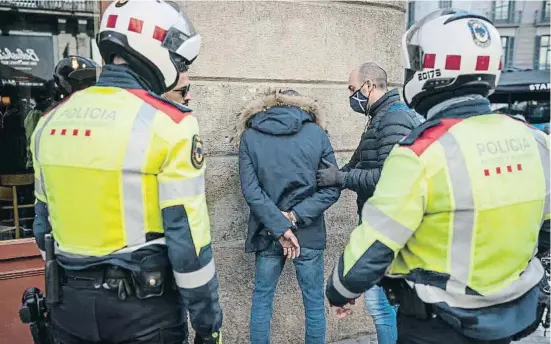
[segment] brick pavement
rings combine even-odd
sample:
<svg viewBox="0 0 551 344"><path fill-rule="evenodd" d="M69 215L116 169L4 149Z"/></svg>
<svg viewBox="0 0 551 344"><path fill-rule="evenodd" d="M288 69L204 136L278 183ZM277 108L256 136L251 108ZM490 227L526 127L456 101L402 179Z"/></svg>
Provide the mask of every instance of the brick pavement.
<svg viewBox="0 0 551 344"><path fill-rule="evenodd" d="M540 327L537 332L521 341L512 343L525 344L550 344L550 335L549 330L544 337L544 332L542 327ZM359 338L353 339L349 339L332 343L333 344L377 344L377 341L375 335L366 335L368 336L363 336Z"/></svg>

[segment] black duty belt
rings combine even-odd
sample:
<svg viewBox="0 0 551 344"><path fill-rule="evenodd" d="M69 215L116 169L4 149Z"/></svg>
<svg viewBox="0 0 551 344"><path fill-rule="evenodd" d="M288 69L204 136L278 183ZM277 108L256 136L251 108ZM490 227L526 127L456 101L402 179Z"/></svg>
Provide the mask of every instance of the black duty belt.
<svg viewBox="0 0 551 344"><path fill-rule="evenodd" d="M63 270L63 283L69 285L73 284L96 289L102 288L110 291L117 292L119 299L124 300L129 296L135 295L139 299L162 296L165 289L169 288L177 290L175 283L172 283L172 276L167 280L167 271L151 271L135 272L113 265L104 265L106 266L95 267L84 270Z"/></svg>
<svg viewBox="0 0 551 344"><path fill-rule="evenodd" d="M474 316L465 315L460 318L455 314L449 313L437 307L433 304L426 303L421 300L414 289L410 287L404 279L384 277L380 282L391 304L396 305L400 305L399 311L404 315L413 316L420 320L428 320L438 316L452 327L459 329L465 326L475 326L479 320Z"/></svg>
<svg viewBox="0 0 551 344"><path fill-rule="evenodd" d="M117 266L107 265L109 266L95 267L82 270L69 270L65 269L63 272L64 276L63 280L63 284L72 285L76 285L98 289L102 288L109 291L116 292L120 300L123 301L129 296L135 295L135 287L129 271Z"/></svg>
<svg viewBox="0 0 551 344"><path fill-rule="evenodd" d="M65 280L69 283L73 281L79 281L86 282L86 281L103 283L106 279L124 279L129 277L129 271L126 270L117 266L108 265L110 266L95 267L82 270L72 270L64 269Z"/></svg>

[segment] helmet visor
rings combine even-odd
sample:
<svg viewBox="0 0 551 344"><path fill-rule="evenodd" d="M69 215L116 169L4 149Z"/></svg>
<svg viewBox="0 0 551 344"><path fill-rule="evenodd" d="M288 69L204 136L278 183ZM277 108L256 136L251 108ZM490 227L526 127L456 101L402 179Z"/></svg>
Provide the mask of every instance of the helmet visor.
<svg viewBox="0 0 551 344"><path fill-rule="evenodd" d="M191 21L184 13L180 11L176 23L168 30L164 39L161 46L172 52L178 54L179 50L187 40L195 36L197 33Z"/></svg>
<svg viewBox="0 0 551 344"><path fill-rule="evenodd" d="M417 22L407 31L406 36L406 40L408 44L411 40L411 39L424 24L437 18L443 16L457 13L459 10L451 8L447 8L445 9L441 9L433 12L427 15Z"/></svg>
<svg viewBox="0 0 551 344"><path fill-rule="evenodd" d="M447 8L435 11L427 15L420 20L416 23L406 32L404 36L403 43L407 50L409 61L409 69L415 71L419 71L423 69L422 64L423 52L418 45L411 44L411 40L426 23L431 21L442 16L455 14L464 11L452 8Z"/></svg>

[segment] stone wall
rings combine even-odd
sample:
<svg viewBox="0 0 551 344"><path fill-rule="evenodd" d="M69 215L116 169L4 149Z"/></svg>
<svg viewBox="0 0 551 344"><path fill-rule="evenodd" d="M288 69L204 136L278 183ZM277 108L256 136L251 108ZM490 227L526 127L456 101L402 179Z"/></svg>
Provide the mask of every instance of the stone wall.
<svg viewBox="0 0 551 344"><path fill-rule="evenodd" d="M344 2L282 1L183 1L181 4L202 36L203 44L201 53L191 70L193 100L192 105L200 123L207 156L207 192L223 310L225 344L248 343L248 328L254 272L254 255L244 253L244 242L248 209L239 189L237 151L229 141L236 114L242 106L268 87L291 87L299 92L316 98L325 106L330 137L341 164L350 157L358 142L365 124L365 117L349 110L347 81L350 70L361 62L374 61L387 70L391 86L398 86L402 81L403 71L400 46L403 31L406 3L401 1L348 1ZM285 269L279 283L272 326L272 343L300 343L304 341L304 318L301 298L293 267L289 264ZM357 221L354 195L344 191L341 200L327 212L328 232L326 255L326 276L335 263ZM359 303L353 318L337 321L328 314L328 342L365 332L373 332L372 324Z"/></svg>

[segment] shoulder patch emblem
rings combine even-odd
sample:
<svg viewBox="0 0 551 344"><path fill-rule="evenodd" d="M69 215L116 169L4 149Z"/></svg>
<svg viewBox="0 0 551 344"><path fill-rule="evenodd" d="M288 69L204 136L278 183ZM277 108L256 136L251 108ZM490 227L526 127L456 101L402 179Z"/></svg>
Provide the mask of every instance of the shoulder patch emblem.
<svg viewBox="0 0 551 344"><path fill-rule="evenodd" d="M480 20L473 19L468 22L469 27L475 44L480 47L487 47L491 44L491 40L490 33L486 25Z"/></svg>
<svg viewBox="0 0 551 344"><path fill-rule="evenodd" d="M199 134L198 136L197 134L193 136L192 143L191 157L191 161L193 165L196 169L200 169L203 165L204 163L204 159L203 144L201 140Z"/></svg>

